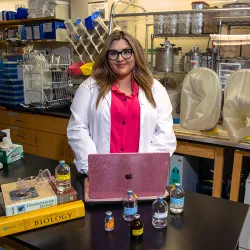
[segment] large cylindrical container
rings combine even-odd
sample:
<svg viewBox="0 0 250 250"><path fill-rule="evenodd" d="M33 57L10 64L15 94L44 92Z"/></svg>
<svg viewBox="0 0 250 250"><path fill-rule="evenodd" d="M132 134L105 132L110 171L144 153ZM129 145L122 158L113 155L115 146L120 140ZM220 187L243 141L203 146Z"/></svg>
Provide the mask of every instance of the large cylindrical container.
<svg viewBox="0 0 250 250"><path fill-rule="evenodd" d="M159 72L173 72L174 54L174 52L173 48L156 48L156 55L155 70Z"/></svg>

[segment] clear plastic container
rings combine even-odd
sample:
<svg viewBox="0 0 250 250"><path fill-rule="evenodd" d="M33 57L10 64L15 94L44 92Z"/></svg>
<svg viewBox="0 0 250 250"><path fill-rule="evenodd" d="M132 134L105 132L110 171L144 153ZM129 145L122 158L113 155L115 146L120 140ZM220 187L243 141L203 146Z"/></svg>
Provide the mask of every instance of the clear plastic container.
<svg viewBox="0 0 250 250"><path fill-rule="evenodd" d="M191 30L192 32L190 33L195 34L202 34L203 28L204 19L204 15L201 13L196 13L192 14L192 26Z"/></svg>
<svg viewBox="0 0 250 250"><path fill-rule="evenodd" d="M189 14L179 14L179 20L178 33L181 34L188 34L190 33L191 21L191 15Z"/></svg>
<svg viewBox="0 0 250 250"><path fill-rule="evenodd" d="M171 15L169 15L164 17L164 33L174 35L177 33L178 23L178 16L175 14Z"/></svg>
<svg viewBox="0 0 250 250"><path fill-rule="evenodd" d="M154 16L154 34L163 34L164 30L164 26L163 15L158 15L160 16Z"/></svg>

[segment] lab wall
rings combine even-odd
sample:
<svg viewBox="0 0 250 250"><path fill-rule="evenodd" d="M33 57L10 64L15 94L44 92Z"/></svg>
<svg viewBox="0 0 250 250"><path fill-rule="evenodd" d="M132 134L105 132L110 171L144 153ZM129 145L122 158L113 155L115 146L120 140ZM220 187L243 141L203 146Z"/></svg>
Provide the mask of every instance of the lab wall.
<svg viewBox="0 0 250 250"><path fill-rule="evenodd" d="M9 1L4 0L0 0L0 11L7 10L14 11L15 9L15 5L17 4L21 5L19 4L23 4L27 6L28 6L28 0L7 0Z"/></svg>

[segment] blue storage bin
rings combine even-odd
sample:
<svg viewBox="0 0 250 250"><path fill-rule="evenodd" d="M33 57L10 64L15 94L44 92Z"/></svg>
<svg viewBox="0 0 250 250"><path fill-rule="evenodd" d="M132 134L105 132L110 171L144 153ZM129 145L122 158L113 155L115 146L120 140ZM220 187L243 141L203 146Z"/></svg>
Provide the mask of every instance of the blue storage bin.
<svg viewBox="0 0 250 250"><path fill-rule="evenodd" d="M23 103L24 101L24 96L7 96L7 97L6 101L9 102L16 102Z"/></svg>
<svg viewBox="0 0 250 250"><path fill-rule="evenodd" d="M4 70L11 68L11 69L15 68L13 69L17 69L17 68L19 65L20 64L16 61L4 61L3 64Z"/></svg>
<svg viewBox="0 0 250 250"><path fill-rule="evenodd" d="M4 105L7 107L18 107L21 105L19 104L23 102L21 102L7 101L6 101Z"/></svg>
<svg viewBox="0 0 250 250"><path fill-rule="evenodd" d="M6 14L6 20L15 20L16 18L16 12L12 11L7 11Z"/></svg>
<svg viewBox="0 0 250 250"><path fill-rule="evenodd" d="M23 91L24 87L20 85L15 85L11 86L7 85L3 85L5 86L1 89L8 91Z"/></svg>
<svg viewBox="0 0 250 250"><path fill-rule="evenodd" d="M46 39L56 39L56 31L58 28L65 29L66 29L65 24L64 26L64 22L56 21L51 21L53 22L49 22L43 23L42 32L43 30L43 38Z"/></svg>
<svg viewBox="0 0 250 250"><path fill-rule="evenodd" d="M18 72L17 71L17 67L15 68L6 68L4 72L8 74L17 74Z"/></svg>
<svg viewBox="0 0 250 250"><path fill-rule="evenodd" d="M3 71L4 70L4 66L3 61L0 60L0 71Z"/></svg>
<svg viewBox="0 0 250 250"><path fill-rule="evenodd" d="M9 79L5 80L5 83L9 86L23 86L24 84L23 80L15 79Z"/></svg>
<svg viewBox="0 0 250 250"><path fill-rule="evenodd" d="M26 26L24 25L18 25L18 32L21 40L27 40L26 37Z"/></svg>
<svg viewBox="0 0 250 250"><path fill-rule="evenodd" d="M18 74L16 73L5 73L4 75L4 79L18 79Z"/></svg>

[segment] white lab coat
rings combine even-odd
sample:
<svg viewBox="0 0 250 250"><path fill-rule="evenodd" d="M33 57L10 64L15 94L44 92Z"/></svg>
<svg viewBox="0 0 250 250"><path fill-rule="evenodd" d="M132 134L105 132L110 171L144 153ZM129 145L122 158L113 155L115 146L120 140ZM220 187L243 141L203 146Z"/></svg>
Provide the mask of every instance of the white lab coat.
<svg viewBox="0 0 250 250"><path fill-rule="evenodd" d="M74 153L75 157L74 163L80 173L88 173L88 155L98 153L110 153L110 117L111 95L111 91L101 100L97 110L96 107L96 102L99 91L94 79L90 77L83 83L79 87L74 98L71 108L72 113L67 130L68 141ZM152 89L157 108L154 108L148 101L143 90L140 87L138 97L140 105L140 131L139 152L168 152L172 155L176 148L176 138L173 130L172 107L167 93L164 87L155 79Z"/></svg>

